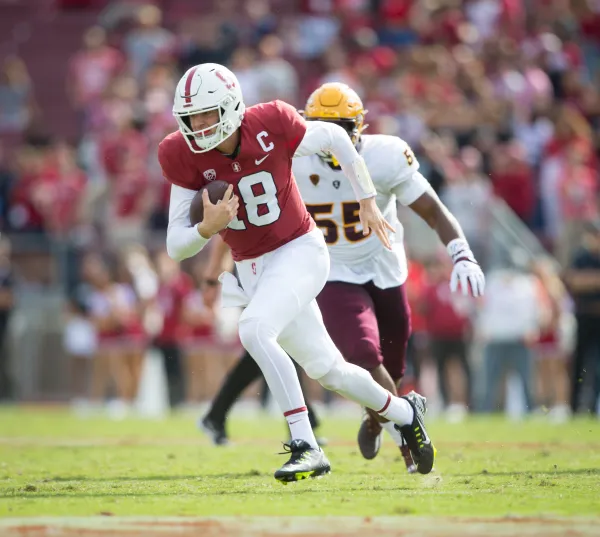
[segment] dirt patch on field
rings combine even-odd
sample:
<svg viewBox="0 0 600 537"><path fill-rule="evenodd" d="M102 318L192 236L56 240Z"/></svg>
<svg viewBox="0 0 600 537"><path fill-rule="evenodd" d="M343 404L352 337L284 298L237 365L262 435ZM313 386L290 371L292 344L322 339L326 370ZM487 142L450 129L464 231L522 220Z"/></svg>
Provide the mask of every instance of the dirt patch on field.
<svg viewBox="0 0 600 537"><path fill-rule="evenodd" d="M84 518L5 519L0 521L0 537L7 537L165 537L169 536L190 537L305 537L318 535L328 537L363 537L367 536L386 537L469 537L480 536L505 537L517 535L524 537L548 537L557 536L580 537L597 536L599 519L588 518L520 517L486 518L364 517L252 517L200 518L136 518L103 516Z"/></svg>

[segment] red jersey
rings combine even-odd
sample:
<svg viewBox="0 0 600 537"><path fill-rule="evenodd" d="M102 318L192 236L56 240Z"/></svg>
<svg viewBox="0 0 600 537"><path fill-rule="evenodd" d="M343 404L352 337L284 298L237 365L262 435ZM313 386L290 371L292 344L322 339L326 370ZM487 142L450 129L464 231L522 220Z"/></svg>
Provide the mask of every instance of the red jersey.
<svg viewBox="0 0 600 537"><path fill-rule="evenodd" d="M470 321L467 309L469 304L465 297L459 294L453 294L446 281L436 283L432 283L426 288L424 293L425 311L425 318L427 330L432 338L459 340L464 338L470 326Z"/></svg>
<svg viewBox="0 0 600 537"><path fill-rule="evenodd" d="M158 156L164 176L173 184L192 190L199 190L211 180L224 180L234 186L234 193L241 199L237 218L220 234L231 249L233 257L236 261L255 258L272 251L312 230L314 223L303 202L292 173L292 158L306 131L305 119L292 107L280 100L253 106L247 109L240 128L241 138L238 152L232 156L227 156L214 149L204 153L193 153L189 148L181 132L170 133L159 145Z"/></svg>
<svg viewBox="0 0 600 537"><path fill-rule="evenodd" d="M180 273L174 280L168 283L161 283L157 294L157 298L159 306L163 315L163 327L161 332L157 337L157 341L162 344L173 344L177 342L182 331L183 326L182 317L182 312L185 299L194 289L192 278L188 275L184 273Z"/></svg>

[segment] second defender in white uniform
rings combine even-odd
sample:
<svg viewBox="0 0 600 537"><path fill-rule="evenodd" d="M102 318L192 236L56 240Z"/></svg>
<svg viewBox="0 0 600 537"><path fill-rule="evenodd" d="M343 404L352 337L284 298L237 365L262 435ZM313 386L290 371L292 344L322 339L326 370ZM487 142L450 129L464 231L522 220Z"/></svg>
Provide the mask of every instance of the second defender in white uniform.
<svg viewBox="0 0 600 537"><path fill-rule="evenodd" d="M378 383L395 394L404 374L406 348L410 331L410 313L404 288L408 273L406 256L401 238L397 237L392 251L385 249L375 235L364 236L358 215L359 208L349 183L343 180L343 172L330 153L323 153L293 160L293 171L303 199L309 211L324 234L331 259L328 282L317 299L327 330L346 360L367 369ZM331 83L320 87L309 97L304 113L306 119L334 122L345 128L368 167L377 193L377 204L385 219L401 234L403 229L397 218L397 201L415 211L435 229L455 262L451 286L456 291L459 279L465 295L470 289L474 297L483 294L484 277L469 248L458 223L441 202L419 170L419 164L408 144L396 136L362 134L366 112L358 95L345 84ZM402 438L390 423L367 411L357 437L363 457L370 459L376 456L379 449L382 424L400 447L410 472L414 469Z"/></svg>

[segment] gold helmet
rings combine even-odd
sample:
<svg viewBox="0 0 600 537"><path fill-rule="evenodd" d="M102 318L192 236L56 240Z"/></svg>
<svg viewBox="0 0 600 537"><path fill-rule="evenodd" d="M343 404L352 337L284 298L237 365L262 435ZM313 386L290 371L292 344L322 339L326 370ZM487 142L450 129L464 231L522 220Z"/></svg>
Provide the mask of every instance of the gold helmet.
<svg viewBox="0 0 600 537"><path fill-rule="evenodd" d="M304 112L304 117L308 120L317 120L333 122L343 127L348 133L354 145L358 143L361 133L367 126L364 122L364 118L367 112L364 108L361 100L357 93L346 84L334 82L324 84L314 91L308 99ZM330 155L321 155L327 160L337 165Z"/></svg>

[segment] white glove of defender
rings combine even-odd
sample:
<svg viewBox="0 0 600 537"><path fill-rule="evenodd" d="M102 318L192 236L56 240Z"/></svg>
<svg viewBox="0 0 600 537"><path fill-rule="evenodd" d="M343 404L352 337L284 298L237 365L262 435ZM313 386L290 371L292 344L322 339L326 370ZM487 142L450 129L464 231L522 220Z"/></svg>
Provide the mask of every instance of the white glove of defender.
<svg viewBox="0 0 600 537"><path fill-rule="evenodd" d="M454 267L451 275L450 288L452 292L457 292L459 282L464 296L469 295L469 289L473 297L483 296L485 287L485 277L479 265L475 259L472 252L469 247L468 243L463 239L455 239L447 245L447 250L454 264Z"/></svg>

